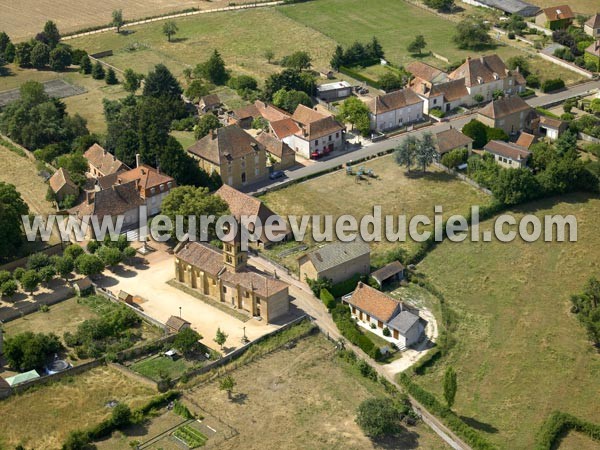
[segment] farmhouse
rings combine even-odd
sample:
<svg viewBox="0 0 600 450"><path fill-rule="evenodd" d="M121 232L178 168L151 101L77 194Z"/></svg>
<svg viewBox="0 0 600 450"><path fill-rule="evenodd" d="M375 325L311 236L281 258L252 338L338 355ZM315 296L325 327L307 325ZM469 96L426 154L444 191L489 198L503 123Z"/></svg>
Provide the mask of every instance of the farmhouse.
<svg viewBox="0 0 600 450"><path fill-rule="evenodd" d="M337 122L333 116L324 114L316 111L303 105L299 105L296 109L292 117L272 122L271 127L273 134L286 143L298 154L305 158L317 158L332 151L344 148L344 136L343 127Z"/></svg>
<svg viewBox="0 0 600 450"><path fill-rule="evenodd" d="M467 149L470 156L472 149L473 139L470 138L454 128L451 128L447 130L440 132L435 135L436 145L436 149L439 155L441 156L454 150L463 149Z"/></svg>
<svg viewBox="0 0 600 450"><path fill-rule="evenodd" d="M184 329L191 327L191 323L181 317L172 315L169 318L165 324L169 332L178 333Z"/></svg>
<svg viewBox="0 0 600 450"><path fill-rule="evenodd" d="M269 155L269 158L274 161L273 168L277 170L283 170L295 166L295 152L290 148L288 144L280 140L273 134L263 132L256 136L257 141L261 143L265 148Z"/></svg>
<svg viewBox="0 0 600 450"><path fill-rule="evenodd" d="M72 180L67 169L59 168L52 176L49 180L50 187L54 193L57 201L62 202L66 196L72 196L77 197L79 193L79 188Z"/></svg>
<svg viewBox="0 0 600 450"><path fill-rule="evenodd" d="M539 120L539 134L548 138L554 140L558 139L561 134L567 129L568 123L559 119L557 119L545 116L541 116Z"/></svg>
<svg viewBox="0 0 600 450"><path fill-rule="evenodd" d="M84 157L87 159L89 166L89 173L92 178L97 178L113 174L125 170L129 170L129 167L123 163L114 156L99 145L100 144L95 143L84 153Z"/></svg>
<svg viewBox="0 0 600 450"><path fill-rule="evenodd" d="M439 84L444 83L448 81L448 74L439 69L428 64L424 63L420 61L413 61L406 66L406 70L416 79L427 82L431 84Z"/></svg>
<svg viewBox="0 0 600 450"><path fill-rule="evenodd" d="M148 215L151 216L158 214L161 210L162 201L176 185L176 181L171 177L150 166L140 163L139 155L136 155L137 167L133 169L109 175L98 179L96 185L96 190L109 189L115 185L134 182L140 197L148 209Z"/></svg>
<svg viewBox="0 0 600 450"><path fill-rule="evenodd" d="M283 232L279 230L276 224L267 225L268 219L274 220L276 218L282 219L257 198L243 193L228 185L223 185L214 193L227 203L230 213L239 221L242 216L251 217L257 217L263 226L257 244L261 247L268 247L271 243L266 236L267 230L270 230L275 235L279 235L284 234L287 238L290 232L286 225ZM255 233L254 226L250 223L248 232Z"/></svg>
<svg viewBox="0 0 600 450"><path fill-rule="evenodd" d="M333 284L342 282L352 277L357 274L368 275L370 271L370 248L368 244L358 240L353 242L337 242L326 245L303 256L298 259L300 278L302 281L324 279L330 279Z"/></svg>
<svg viewBox="0 0 600 450"><path fill-rule="evenodd" d="M209 134L198 141L186 151L199 162L200 167L210 174L214 172L219 174L224 184L239 188L268 179L268 172L266 164L266 151L263 145L237 125L232 125L215 130L212 130Z"/></svg>
<svg viewBox="0 0 600 450"><path fill-rule="evenodd" d="M198 106L199 112L205 113L218 111L218 110L222 105L220 98L217 94L212 94L201 97Z"/></svg>
<svg viewBox="0 0 600 450"><path fill-rule="evenodd" d="M236 124L245 129L248 129L252 127L252 122L258 118L263 118L269 122L273 122L291 117L287 112L268 103L258 100L251 104L240 108L231 112L228 118L228 124Z"/></svg>
<svg viewBox="0 0 600 450"><path fill-rule="evenodd" d="M469 94L463 79L449 81L438 84L434 84L424 81L419 81L419 79L414 79L411 84L410 88L424 101L423 106L423 113L428 114L434 109L438 109L441 111L447 112L461 105L469 102Z"/></svg>
<svg viewBox="0 0 600 450"><path fill-rule="evenodd" d="M540 8L529 3L519 0L463 0L464 3L487 8L496 9L503 12L508 15L519 15L525 17L532 17L538 12Z"/></svg>
<svg viewBox="0 0 600 450"><path fill-rule="evenodd" d="M507 134L515 134L520 131L524 130L529 132L533 132L538 129L539 123L539 117L535 110L522 99L518 96L510 96L501 98L493 101L478 111L477 115L478 120L491 127L503 129Z"/></svg>
<svg viewBox="0 0 600 450"><path fill-rule="evenodd" d="M322 100L328 102L332 102L344 99L352 95L352 86L346 81L337 82L324 84L317 86L317 97Z"/></svg>
<svg viewBox="0 0 600 450"><path fill-rule="evenodd" d="M585 22L584 27L584 32L589 35L597 39L600 39L600 13L596 13Z"/></svg>
<svg viewBox="0 0 600 450"><path fill-rule="evenodd" d="M349 305L352 317L356 318L361 326L384 337L393 342L401 349L411 346L419 341L424 331L424 324L418 315L408 310L404 304L373 288L360 281L352 294L343 298L344 303ZM383 334L386 327L389 331L390 337ZM376 328L371 328L372 324Z"/></svg>
<svg viewBox="0 0 600 450"><path fill-rule="evenodd" d="M371 129L379 132L398 128L423 119L423 105L424 101L410 89L404 89L377 96L368 103L370 114Z"/></svg>
<svg viewBox="0 0 600 450"><path fill-rule="evenodd" d="M520 146L513 143L496 140L492 140L484 146L484 151L494 155L496 163L506 168L521 168L526 167L531 152Z"/></svg>
<svg viewBox="0 0 600 450"><path fill-rule="evenodd" d="M210 298L230 305L234 308L243 310L254 316L258 316L270 323L289 312L289 296L287 284L269 275L247 266L247 252L241 250L240 242L223 242L223 252L210 246L196 242L181 243L175 250L175 274L176 280Z"/></svg>
<svg viewBox="0 0 600 450"><path fill-rule="evenodd" d="M539 11L535 18L535 23L539 26L547 28L551 30L559 30L568 28L572 24L575 16L569 5L561 5L546 8Z"/></svg>

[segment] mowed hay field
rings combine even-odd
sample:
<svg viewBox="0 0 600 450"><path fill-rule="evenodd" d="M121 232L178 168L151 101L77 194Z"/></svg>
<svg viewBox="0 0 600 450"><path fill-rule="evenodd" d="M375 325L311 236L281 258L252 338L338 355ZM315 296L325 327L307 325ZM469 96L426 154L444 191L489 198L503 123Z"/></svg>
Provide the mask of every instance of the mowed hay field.
<svg viewBox="0 0 600 450"><path fill-rule="evenodd" d="M447 58L452 62L461 62L468 56L480 55L478 52L458 49L451 39L455 33L456 23L404 1L374 0L367 2L360 0L320 0L318 1L277 7L283 14L322 33L345 46L351 45L355 41L368 42L376 35L382 45L388 59L393 63L404 65L415 59L407 50L408 44L419 34L423 35L427 43L424 53L432 51ZM561 76L568 84L581 79L575 73L557 66L538 57L534 57L515 47L500 44L496 48L484 50L483 54L497 53L504 61L515 55L531 57L532 70L537 71L544 79L547 72L555 76ZM445 62L432 56L423 56L421 60L442 69L446 66Z"/></svg>
<svg viewBox="0 0 600 450"><path fill-rule="evenodd" d="M282 15L275 8L261 8L250 10L225 12L194 16L175 20L179 30L170 44L162 32L163 22L131 27L132 35L118 35L114 33L106 33L78 38L69 42L72 46L84 49L91 53L113 49L114 55L103 60L121 69L131 68L139 72L146 73L159 63L163 63L171 69L176 76L181 77L184 68L191 67L206 60L215 48L221 53L229 69L236 73L244 73L256 76L261 80L270 74L281 70L280 66L268 64L264 56L265 50L274 50L276 60L297 50L307 50L313 58L313 64L317 67L328 63L335 47L335 42L318 32Z"/></svg>
<svg viewBox="0 0 600 450"><path fill-rule="evenodd" d="M20 444L27 448L54 450L61 447L70 431L93 426L111 415L112 410L106 406L107 402L114 400L125 403L134 408L144 404L156 393L152 389L130 379L117 370L102 366L80 375L65 378L56 383L27 391L22 394L13 396L0 402L0 447L13 448Z"/></svg>
<svg viewBox="0 0 600 450"><path fill-rule="evenodd" d="M579 14L590 15L600 12L600 5L597 0L571 0L567 2L562 2L554 0L531 0L529 2L542 8L552 7L564 4L568 4L574 12Z"/></svg>
<svg viewBox="0 0 600 450"><path fill-rule="evenodd" d="M25 40L33 36L42 29L47 20L53 20L63 33L74 32L84 28L104 25L109 23L112 19L112 11L122 8L124 20L132 20L180 11L191 8L208 9L222 8L229 6L231 2L227 0L201 0L197 1L189 0L107 0L103 1L87 0L58 0L54 1L46 0L26 0L18 2L11 0L0 0L0 29L8 33L14 41ZM249 2L251 0L236 0L237 4Z"/></svg>
<svg viewBox="0 0 600 450"><path fill-rule="evenodd" d="M416 381L441 398L443 373L448 365L454 366L458 375L458 392L453 410L487 435L488 439L507 449L533 448L537 431L552 411L559 410L596 423L600 423L600 355L587 338L585 331L571 311L570 295L580 292L590 275L600 276L600 236L597 229L597 222L600 215L600 199L580 195L563 196L555 204L549 200L533 203L516 211L516 216L532 213L539 217L549 214L574 214L578 222L578 243L468 242L457 244L445 242L432 251L418 267L444 294L448 305L457 314L455 338L456 343L447 356ZM492 229L493 223L488 221L481 225L481 230ZM575 436L568 439L575 442L584 438Z"/></svg>
<svg viewBox="0 0 600 450"><path fill-rule="evenodd" d="M377 446L364 434L355 422L356 408L364 399L386 395L381 385L361 376L357 369L337 357L334 346L322 336L318 335L300 340L295 348L276 352L233 371L232 375L237 383L233 395L244 400L229 401L225 392L220 390L218 380L192 389L184 394L193 411L195 404L237 430L240 434L220 444L218 448L222 450L247 449L342 449L409 448L442 449L448 448L434 432L420 422L417 426L406 428L406 432Z"/></svg>
<svg viewBox="0 0 600 450"><path fill-rule="evenodd" d="M397 165L392 154L354 166L355 171L361 166L373 170L379 178L368 184L366 180L356 183L354 176L349 176L342 170L271 192L260 198L279 215L295 215L312 214L340 216L348 213L359 220L365 215L373 213L373 206L380 205L382 209L382 215L407 215L407 224L414 215L421 214L433 217L435 205L442 205L445 216L460 213L465 214L469 211L470 205L484 205L490 201L490 197L456 178L430 167L425 175L417 170L408 175L405 168ZM404 244L385 242L372 244L372 254L380 254L399 245L409 251L415 248L416 242L407 240ZM294 253L286 263L297 267L295 260L299 255ZM306 239L307 245L312 242Z"/></svg>

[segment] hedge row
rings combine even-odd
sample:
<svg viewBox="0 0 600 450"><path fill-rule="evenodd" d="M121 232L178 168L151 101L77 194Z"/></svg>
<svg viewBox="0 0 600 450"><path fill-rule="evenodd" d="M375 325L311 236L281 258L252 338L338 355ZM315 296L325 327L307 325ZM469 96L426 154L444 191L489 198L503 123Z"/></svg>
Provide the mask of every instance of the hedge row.
<svg viewBox="0 0 600 450"><path fill-rule="evenodd" d="M348 76L363 82L372 87L377 89L381 89L380 84L376 81L369 78L352 69L345 67L340 67L338 71Z"/></svg>
<svg viewBox="0 0 600 450"><path fill-rule="evenodd" d="M335 298L334 297L327 289L323 288L320 292L320 298L329 311L330 311L335 308L336 304Z"/></svg>
<svg viewBox="0 0 600 450"><path fill-rule="evenodd" d="M561 89L565 87L565 83L562 79L558 78L554 79L549 79L545 80L542 84L542 90L545 94L546 93L554 91Z"/></svg>
<svg viewBox="0 0 600 450"><path fill-rule="evenodd" d="M556 447L562 437L571 431L577 431L587 436L596 441L600 441L600 425L585 421L567 413L555 411L548 418L544 423L538 432L536 450L550 450Z"/></svg>
<svg viewBox="0 0 600 450"><path fill-rule="evenodd" d="M408 375L404 372L399 375L399 382L404 386L408 393L437 417L441 419L448 427L475 450L487 450L496 449L497 447L488 441L478 432L469 426L464 422L451 410L439 402L435 396L414 383Z"/></svg>
<svg viewBox="0 0 600 450"><path fill-rule="evenodd" d="M360 281L367 282L366 277L360 274L356 274L347 280L337 284L333 285L330 290L331 295L335 298L339 298L354 291L357 285Z"/></svg>

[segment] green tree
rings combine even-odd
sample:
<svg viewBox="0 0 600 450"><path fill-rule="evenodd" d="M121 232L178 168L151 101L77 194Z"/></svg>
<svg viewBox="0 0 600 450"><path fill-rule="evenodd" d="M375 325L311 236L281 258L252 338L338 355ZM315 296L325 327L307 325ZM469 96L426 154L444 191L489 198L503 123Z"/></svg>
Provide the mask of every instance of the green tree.
<svg viewBox="0 0 600 450"><path fill-rule="evenodd" d="M129 261L136 256L137 252L135 248L131 247L128 247L122 250L122 256L123 260L128 261Z"/></svg>
<svg viewBox="0 0 600 450"><path fill-rule="evenodd" d="M479 19L467 18L458 23L456 27L456 32L453 39L459 48L464 49L478 50L486 47L492 45L492 40L489 34L489 26Z"/></svg>
<svg viewBox="0 0 600 450"><path fill-rule="evenodd" d="M454 0L424 0L424 3L429 7L435 9L439 11L451 12L454 6Z"/></svg>
<svg viewBox="0 0 600 450"><path fill-rule="evenodd" d="M42 69L47 66L49 62L50 48L49 46L42 42L37 42L33 47L31 51L30 60L31 65L38 70Z"/></svg>
<svg viewBox="0 0 600 450"><path fill-rule="evenodd" d="M268 131L269 127L270 126L268 120L261 116L260 117L256 117L252 122L252 128L255 129L259 130Z"/></svg>
<svg viewBox="0 0 600 450"><path fill-rule="evenodd" d="M370 133L370 126L369 109L367 105L356 97L348 97L342 104L339 109L338 117L342 122L349 123L360 132L363 136L368 137Z"/></svg>
<svg viewBox="0 0 600 450"><path fill-rule="evenodd" d="M337 45L334 51L334 53L331 59L330 63L331 67L335 70L337 70L344 65L344 51L342 46L341 45Z"/></svg>
<svg viewBox="0 0 600 450"><path fill-rule="evenodd" d="M435 143L432 135L429 131L423 134L422 138L418 140L416 150L416 163L422 167L423 172L426 172L426 168L433 163L437 159L438 155L436 149Z"/></svg>
<svg viewBox="0 0 600 450"><path fill-rule="evenodd" d="M299 70L309 69L311 67L312 59L309 53L305 51L296 51L290 55L283 57L281 61L281 66Z"/></svg>
<svg viewBox="0 0 600 450"><path fill-rule="evenodd" d="M99 61L96 61L93 65L91 73L93 79L98 79L96 80L104 79L105 75L105 71L102 65Z"/></svg>
<svg viewBox="0 0 600 450"><path fill-rule="evenodd" d="M68 49L61 45L62 46L58 46L51 51L49 57L49 62L50 68L54 71L62 71L72 64L72 59L71 54Z"/></svg>
<svg viewBox="0 0 600 450"><path fill-rule="evenodd" d="M188 356L192 354L197 351L201 347L199 342L202 338L202 336L194 330L188 327L178 333L173 342L173 346L183 354L183 355Z"/></svg>
<svg viewBox="0 0 600 450"><path fill-rule="evenodd" d="M0 285L1 285L7 281L12 280L13 278L12 274L9 271L5 270L0 270Z"/></svg>
<svg viewBox="0 0 600 450"><path fill-rule="evenodd" d="M5 183L0 181L0 260L8 258L14 255L16 251L21 245L23 241L24 234L20 217L29 213L28 207L17 190L14 185Z"/></svg>
<svg viewBox="0 0 600 450"><path fill-rule="evenodd" d="M33 295L33 292L36 290L40 283L40 278L38 272L35 270L27 270L22 276L20 282L23 290L27 291L31 295Z"/></svg>
<svg viewBox="0 0 600 450"><path fill-rule="evenodd" d="M309 72L301 72L295 69L288 69L283 70L282 72L270 75L265 81L264 94L265 99L270 100L272 99L275 93L282 89L289 90L302 91L308 94L309 96L313 94L316 88L316 81L313 75Z"/></svg>
<svg viewBox="0 0 600 450"><path fill-rule="evenodd" d="M443 388L444 397L449 408L450 408L454 405L457 388L457 377L455 372L451 365L449 366L446 371L444 375L444 379Z"/></svg>
<svg viewBox="0 0 600 450"><path fill-rule="evenodd" d="M99 257L95 255L91 255L83 253L75 259L74 264L75 270L80 274L87 276L92 276L100 274L104 269L104 263Z"/></svg>
<svg viewBox="0 0 600 450"><path fill-rule="evenodd" d="M401 166L406 166L409 174L412 167L415 163L417 154L418 141L415 136L410 135L403 139L399 146L395 150L395 158L397 163Z"/></svg>
<svg viewBox="0 0 600 450"><path fill-rule="evenodd" d="M387 92L395 91L400 89L404 86L404 82L401 76L396 74L391 71L388 71L379 77L378 82L381 89Z"/></svg>
<svg viewBox="0 0 600 450"><path fill-rule="evenodd" d="M275 55L273 50L271 49L267 49L266 51L265 49L264 56L265 58L270 65L273 60Z"/></svg>
<svg viewBox="0 0 600 450"><path fill-rule="evenodd" d="M110 24L111 26L116 27L116 32L120 34L120 30L124 23L122 9L117 9L119 10L113 10L112 13L112 20Z"/></svg>
<svg viewBox="0 0 600 450"><path fill-rule="evenodd" d="M177 24L173 21L166 21L163 25L162 30L163 34L167 36L168 40L168 42L171 42L171 38L178 32L178 28Z"/></svg>
<svg viewBox="0 0 600 450"><path fill-rule="evenodd" d="M223 350L223 347L228 337L228 335L221 330L219 326L218 328L215 337L214 341L221 347L221 350Z"/></svg>
<svg viewBox="0 0 600 450"><path fill-rule="evenodd" d="M427 44L425 40L423 35L417 35L414 40L410 42L407 48L407 50L411 53L417 53L421 56L422 51L426 46Z"/></svg>
<svg viewBox="0 0 600 450"><path fill-rule="evenodd" d="M487 129L486 125L476 119L472 119L469 123L465 124L465 125L462 129L462 133L474 140L473 144L474 148L480 149L484 147L487 143Z"/></svg>
<svg viewBox="0 0 600 450"><path fill-rule="evenodd" d="M367 436L375 438L398 433L401 430L400 423L402 416L399 410L394 403L392 399L388 398L372 398L363 401L358 407L357 412L356 422Z"/></svg>
<svg viewBox="0 0 600 450"><path fill-rule="evenodd" d="M183 91L178 81L164 64L157 64L154 69L155 70L149 72L145 79L143 95L156 98L161 98L165 97L170 99L179 100Z"/></svg>
<svg viewBox="0 0 600 450"><path fill-rule="evenodd" d="M107 71L105 80L107 85L113 85L118 84L119 81L118 80L116 76L115 71L111 68L110 67Z"/></svg>
<svg viewBox="0 0 600 450"><path fill-rule="evenodd" d="M218 51L214 50L208 60L196 67L194 71L196 75L201 77L217 85L225 85L229 79L229 74L227 70L223 59Z"/></svg>
<svg viewBox="0 0 600 450"><path fill-rule="evenodd" d="M71 244L65 248L63 252L63 256L71 259L74 261L76 258L84 253L84 251L82 247L76 244Z"/></svg>
<svg viewBox="0 0 600 450"><path fill-rule="evenodd" d="M43 368L51 356L61 351L63 347L58 337L54 334L37 334L29 331L6 338L4 349L4 355L11 367L21 372Z"/></svg>
<svg viewBox="0 0 600 450"><path fill-rule="evenodd" d="M31 42L21 42L15 45L15 51L14 62L21 67L31 67L31 52L33 46Z"/></svg>
<svg viewBox="0 0 600 450"><path fill-rule="evenodd" d="M138 90L141 84L141 80L143 79L143 75L136 73L133 69L129 68L124 71L124 78L123 87L127 92L134 93Z"/></svg>
<svg viewBox="0 0 600 450"><path fill-rule="evenodd" d="M18 289L18 285L16 281L11 279L1 283L0 284L0 294L4 300L5 299L11 297L16 293Z"/></svg>
<svg viewBox="0 0 600 450"><path fill-rule="evenodd" d="M576 150L577 146L577 136L573 131L567 130L557 139L556 144L556 149L559 155L564 155L569 152Z"/></svg>
<svg viewBox="0 0 600 450"><path fill-rule="evenodd" d="M56 275L56 269L52 266L46 266L39 270L39 275L40 281L46 284L53 280Z"/></svg>
<svg viewBox="0 0 600 450"><path fill-rule="evenodd" d="M209 134L211 130L215 130L222 127L222 126L219 120L215 115L209 113L200 117L199 121L194 130L195 134L195 138L198 140Z"/></svg>
<svg viewBox="0 0 600 450"><path fill-rule="evenodd" d="M37 271L46 266L50 265L51 263L50 257L44 253L38 252L30 255L27 261L27 270L33 270Z"/></svg>
<svg viewBox="0 0 600 450"><path fill-rule="evenodd" d="M49 19L45 24L42 32L43 38L50 48L53 49L57 46L61 38L58 28L54 22Z"/></svg>
<svg viewBox="0 0 600 450"><path fill-rule="evenodd" d="M88 169L88 161L82 154L76 153L59 156L56 160L56 167L66 169L69 173L72 179L77 185L81 187L85 184L86 180L85 174Z"/></svg>
<svg viewBox="0 0 600 450"><path fill-rule="evenodd" d="M118 248L103 246L101 246L97 251L95 255L101 260L104 266L112 267L118 265L122 260L122 256L121 252Z"/></svg>
<svg viewBox="0 0 600 450"><path fill-rule="evenodd" d="M529 169L516 168L518 169L501 169L492 186L492 191L496 199L500 202L506 205L517 205L533 199L537 197L540 190L539 183Z"/></svg>
<svg viewBox="0 0 600 450"><path fill-rule="evenodd" d="M132 412L128 405L122 403L118 403L113 410L111 416L111 422L115 427L120 428L125 427L131 424L132 420Z"/></svg>
<svg viewBox="0 0 600 450"><path fill-rule="evenodd" d="M90 74L92 71L92 66L91 61L88 55L85 55L81 58L80 63L80 72L83 74Z"/></svg>
<svg viewBox="0 0 600 450"><path fill-rule="evenodd" d="M219 386L220 390L226 391L229 399L231 400L232 396L232 393L235 387L236 383L235 379L230 375L226 375L219 380Z"/></svg>
<svg viewBox="0 0 600 450"><path fill-rule="evenodd" d="M312 107L312 102L310 98L306 93L301 91L281 89L273 95L273 104L278 107L292 114L300 104L308 107Z"/></svg>
<svg viewBox="0 0 600 450"><path fill-rule="evenodd" d="M207 86L199 79L195 79L190 82L189 86L185 89L185 96L189 99L194 102L198 102L200 99L202 97L209 94L209 90Z"/></svg>
<svg viewBox="0 0 600 450"><path fill-rule="evenodd" d="M74 264L73 259L68 256L63 256L58 258L54 261L54 265L58 274L64 279L67 280L73 271L74 269Z"/></svg>

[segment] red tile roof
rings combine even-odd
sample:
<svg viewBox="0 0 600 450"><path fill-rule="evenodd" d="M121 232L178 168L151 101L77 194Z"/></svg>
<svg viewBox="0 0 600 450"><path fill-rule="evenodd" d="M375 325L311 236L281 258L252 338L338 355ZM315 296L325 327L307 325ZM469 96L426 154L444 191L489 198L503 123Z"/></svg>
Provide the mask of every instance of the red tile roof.
<svg viewBox="0 0 600 450"><path fill-rule="evenodd" d="M570 7L571 6L565 5L559 5L561 6L556 6L543 9L542 11L545 15L548 21L554 21L566 19L573 19L575 16L573 12Z"/></svg>
<svg viewBox="0 0 600 450"><path fill-rule="evenodd" d="M219 165L224 161L238 159L246 155L265 150L264 146L239 126L235 124L212 131L207 135L188 148L188 152L213 163Z"/></svg>
<svg viewBox="0 0 600 450"><path fill-rule="evenodd" d="M361 282L359 282L351 297L347 301L350 305L354 306L369 315L386 323L390 321L396 314L401 305L401 303L385 294Z"/></svg>
<svg viewBox="0 0 600 450"><path fill-rule="evenodd" d="M531 111L532 109L520 96L511 96L509 97L504 97L497 100L494 100L479 110L478 113L484 116L494 119L502 118L510 115L524 111Z"/></svg>
<svg viewBox="0 0 600 450"><path fill-rule="evenodd" d="M113 155L100 146L99 144L95 143L84 153L84 157L88 160L89 164L93 166L104 175L108 175L123 170L129 169L126 165L119 160Z"/></svg>
<svg viewBox="0 0 600 450"><path fill-rule="evenodd" d="M513 143L495 140L492 140L485 145L484 149L490 153L505 157L511 159L515 161L519 161L528 158L532 153L519 146Z"/></svg>
<svg viewBox="0 0 600 450"><path fill-rule="evenodd" d="M67 185L77 190L78 188L76 184L72 180L67 170L63 168L59 168L52 176L49 180L50 188L56 193L66 185Z"/></svg>

